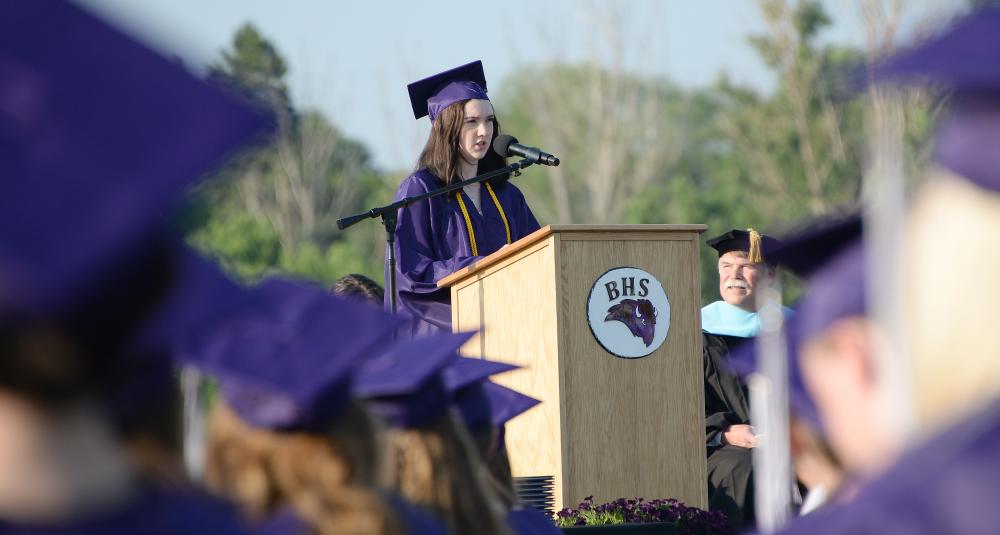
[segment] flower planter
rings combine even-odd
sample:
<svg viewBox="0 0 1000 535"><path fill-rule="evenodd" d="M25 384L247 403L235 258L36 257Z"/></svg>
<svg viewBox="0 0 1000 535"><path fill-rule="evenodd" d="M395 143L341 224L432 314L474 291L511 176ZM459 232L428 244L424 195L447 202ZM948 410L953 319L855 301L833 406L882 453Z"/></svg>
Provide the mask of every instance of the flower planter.
<svg viewBox="0 0 1000 535"><path fill-rule="evenodd" d="M556 513L556 523L564 533L582 535L655 535L675 535L679 533L694 535L723 535L731 532L726 517L720 512L710 512L694 507L689 507L675 499L662 499L646 500L640 497L629 499L622 498L603 504L595 504L592 496L588 496L575 508L565 508Z"/></svg>
<svg viewBox="0 0 1000 535"><path fill-rule="evenodd" d="M564 527L560 528L565 534L589 535L674 535L678 532L672 523L658 522L656 523L634 524L598 525L588 525Z"/></svg>

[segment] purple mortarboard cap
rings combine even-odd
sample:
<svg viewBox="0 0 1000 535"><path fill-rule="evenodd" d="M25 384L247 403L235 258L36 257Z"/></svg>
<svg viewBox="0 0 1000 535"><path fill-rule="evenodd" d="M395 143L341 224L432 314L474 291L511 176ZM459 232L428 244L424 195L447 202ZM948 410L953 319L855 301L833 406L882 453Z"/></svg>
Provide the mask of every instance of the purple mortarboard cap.
<svg viewBox="0 0 1000 535"><path fill-rule="evenodd" d="M503 362L474 358L459 357L447 365L442 371L442 377L446 388L450 392L456 392L473 384L484 381L491 376L520 368L520 366Z"/></svg>
<svg viewBox="0 0 1000 535"><path fill-rule="evenodd" d="M323 288L297 281L269 279L254 289L252 295L254 303L239 315L231 318L195 351L182 356L187 362L218 378L224 399L239 416L252 425L272 429L312 429L334 418L350 398L351 377L359 362L382 350L391 341L391 333L399 324L399 320L367 305L345 301L329 295Z"/></svg>
<svg viewBox="0 0 1000 535"><path fill-rule="evenodd" d="M131 352L141 355L162 354L172 358L191 350L230 318L244 311L254 303L248 290L235 282L222 272L216 265L174 238L167 238L169 245L169 281L163 296L145 320L130 345Z"/></svg>
<svg viewBox="0 0 1000 535"><path fill-rule="evenodd" d="M859 239L848 246L814 274L809 283L809 288L798 309L798 334L800 343L804 343L827 330L837 320L854 316L864 316L867 312L865 261L865 250L863 241Z"/></svg>
<svg viewBox="0 0 1000 535"><path fill-rule="evenodd" d="M852 213L845 216L834 217L811 223L804 228L784 238L780 244L770 252L770 260L791 271L802 278L809 278L818 270L830 262L832 258L861 237L863 228L863 218L857 213Z"/></svg>
<svg viewBox="0 0 1000 535"><path fill-rule="evenodd" d="M782 333L785 339L788 363L788 390L789 404L792 411L797 417L807 422L817 431L824 432L815 402L804 385L798 355L799 339L799 317L796 313L784 323ZM759 362L758 345L753 339L735 347L730 354L729 364L732 372L744 378L757 371Z"/></svg>
<svg viewBox="0 0 1000 535"><path fill-rule="evenodd" d="M942 82L955 90L977 92L981 91L994 92L1000 91L1000 65L997 61L1000 42L1000 8L982 8L969 15L936 36L916 46L893 55L876 65L874 72L876 79L896 79L920 81Z"/></svg>
<svg viewBox="0 0 1000 535"><path fill-rule="evenodd" d="M485 382L483 387L491 407L490 413L491 423L494 427L501 428L509 421L539 404L540 400L528 396L509 388L490 382Z"/></svg>
<svg viewBox="0 0 1000 535"><path fill-rule="evenodd" d="M931 82L944 85L954 91L951 113L940 122L935 137L935 161L980 186L993 191L1000 191L1000 158L995 149L1000 143L1000 8L981 8L939 35L913 48L890 57L875 67L874 76L876 80L896 80L904 82Z"/></svg>
<svg viewBox="0 0 1000 535"><path fill-rule="evenodd" d="M269 126L267 118L241 105L69 2L35 2L24 0L3 3L0 13L0 168L4 168L5 190L0 202L0 315L60 313L100 294L99 283L114 282L108 266L117 266L142 245L161 213L188 183L206 173L226 156Z"/></svg>
<svg viewBox="0 0 1000 535"><path fill-rule="evenodd" d="M801 343L826 330L833 322L844 317L864 315L866 311L866 286L864 245L862 240L863 220L857 213L839 219L822 221L785 239L781 246L771 252L771 260L783 266L787 266L800 275L809 279L809 286L797 309L796 320L797 335Z"/></svg>
<svg viewBox="0 0 1000 535"><path fill-rule="evenodd" d="M452 395L453 404L457 407L468 428L490 426L496 412L510 410L498 404L501 400L490 387L491 383L487 380L490 376L520 368L516 365L479 359L460 358L448 365L442 372L446 387Z"/></svg>
<svg viewBox="0 0 1000 535"><path fill-rule="evenodd" d="M177 358L192 351L231 317L243 311L252 304L249 293L222 273L216 266L185 246L176 239L164 237L163 241L167 250L163 262L168 273L161 298L147 314L128 340L117 368L131 370L129 374L120 374L126 382L110 392L112 409L121 416L127 416L137 408L142 400L152 399L174 379L171 372Z"/></svg>
<svg viewBox="0 0 1000 535"><path fill-rule="evenodd" d="M486 82L482 62L478 60L473 62L448 70L412 83L408 85L408 90L414 115L417 120L428 114L432 123L442 110L454 103L465 100L477 99L488 100Z"/></svg>
<svg viewBox="0 0 1000 535"><path fill-rule="evenodd" d="M447 412L452 397L445 385L443 369L458 358L458 349L475 334L473 333L443 333L421 338L400 341L383 354L364 363L359 369L353 388L355 397L367 400L370 408L391 425L399 427L421 427L432 422Z"/></svg>

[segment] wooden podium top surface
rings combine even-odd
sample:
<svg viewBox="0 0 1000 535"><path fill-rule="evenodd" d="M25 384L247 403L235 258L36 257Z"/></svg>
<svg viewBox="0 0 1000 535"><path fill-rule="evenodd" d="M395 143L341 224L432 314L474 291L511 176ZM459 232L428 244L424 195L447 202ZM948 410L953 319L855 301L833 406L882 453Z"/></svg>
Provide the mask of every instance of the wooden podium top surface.
<svg viewBox="0 0 1000 535"><path fill-rule="evenodd" d="M591 234L606 233L619 234L681 232L692 232L701 233L707 230L707 225L701 224L660 224L626 225L620 224L608 225L568 224L558 224L545 226L512 244L497 251L472 264L441 279L436 283L439 288L448 287L470 275L476 272L489 267L533 245L546 239L553 234Z"/></svg>

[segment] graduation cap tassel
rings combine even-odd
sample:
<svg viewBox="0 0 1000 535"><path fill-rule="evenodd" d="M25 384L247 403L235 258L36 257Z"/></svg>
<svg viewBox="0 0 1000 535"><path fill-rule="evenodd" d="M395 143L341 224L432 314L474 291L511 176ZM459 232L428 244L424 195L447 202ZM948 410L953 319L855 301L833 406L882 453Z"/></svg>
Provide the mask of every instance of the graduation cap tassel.
<svg viewBox="0 0 1000 535"><path fill-rule="evenodd" d="M759 263L763 262L761 247L761 242L762 238L760 233L751 228L748 228L750 246L748 254L748 261L754 263Z"/></svg>

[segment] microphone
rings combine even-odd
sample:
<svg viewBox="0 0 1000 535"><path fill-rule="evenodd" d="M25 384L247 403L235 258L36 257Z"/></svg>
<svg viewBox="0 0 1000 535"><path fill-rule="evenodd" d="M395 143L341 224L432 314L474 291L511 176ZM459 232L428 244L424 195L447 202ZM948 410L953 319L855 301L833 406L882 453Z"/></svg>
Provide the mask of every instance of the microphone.
<svg viewBox="0 0 1000 535"><path fill-rule="evenodd" d="M550 166L558 166L560 162L559 158L551 154L542 151L538 148L521 145L514 136L503 134L496 137L492 145L493 151L503 157L518 156L530 160L535 163Z"/></svg>

